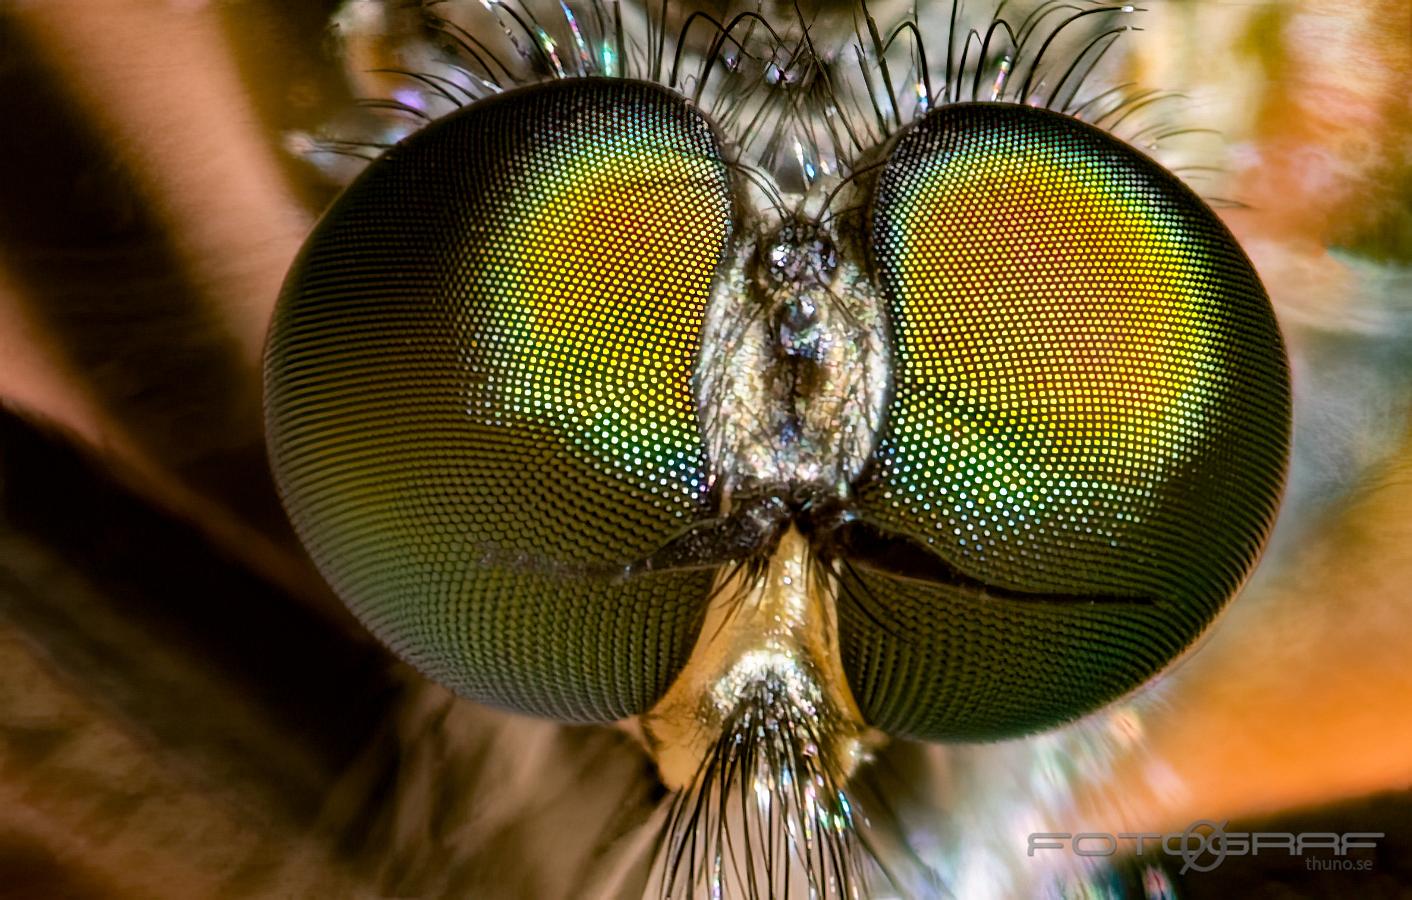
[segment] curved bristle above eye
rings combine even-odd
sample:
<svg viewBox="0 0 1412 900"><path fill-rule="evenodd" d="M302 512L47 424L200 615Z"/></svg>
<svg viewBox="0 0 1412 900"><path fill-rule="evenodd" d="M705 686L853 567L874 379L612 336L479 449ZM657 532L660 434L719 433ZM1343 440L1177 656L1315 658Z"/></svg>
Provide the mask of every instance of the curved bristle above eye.
<svg viewBox="0 0 1412 900"><path fill-rule="evenodd" d="M881 14L865 2L824 8L729 6L715 14L652 2L626 3L609 0L441 0L407 5L365 0L341 10L334 29L353 94L366 98L362 111L311 134L294 134L287 145L341 181L421 123L505 90L564 77L624 77L658 82L694 100L735 146L735 165L763 173L788 192L803 191L821 179L849 177L893 135L937 107L959 102L994 101L1046 107L1091 122L1151 149L1178 134L1143 112L1176 95L1141 91L1131 84L1107 89L1125 33L1142 30L1134 23L1142 8L1124 4L1042 2L1018 9L1003 4L940 2L903 14Z"/></svg>

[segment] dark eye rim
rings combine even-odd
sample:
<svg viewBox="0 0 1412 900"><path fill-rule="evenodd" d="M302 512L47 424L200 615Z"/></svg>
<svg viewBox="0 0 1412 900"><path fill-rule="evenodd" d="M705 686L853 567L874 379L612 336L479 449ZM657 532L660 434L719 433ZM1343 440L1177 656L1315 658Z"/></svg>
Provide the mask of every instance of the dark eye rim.
<svg viewBox="0 0 1412 900"><path fill-rule="evenodd" d="M335 197L335 201L350 191L383 161L391 161L419 143L435 135L450 123L473 112L484 111L502 103L513 103L528 96L560 92L574 92L611 85L639 89L669 99L696 117L707 128L728 174L732 221L737 228L742 220L741 192L743 188L736 174L737 162L734 143L727 138L723 130L708 111L693 98L678 90L658 82L636 77L593 75L566 75L520 85L496 94L469 102L450 112L424 124L381 153L349 184Z"/></svg>

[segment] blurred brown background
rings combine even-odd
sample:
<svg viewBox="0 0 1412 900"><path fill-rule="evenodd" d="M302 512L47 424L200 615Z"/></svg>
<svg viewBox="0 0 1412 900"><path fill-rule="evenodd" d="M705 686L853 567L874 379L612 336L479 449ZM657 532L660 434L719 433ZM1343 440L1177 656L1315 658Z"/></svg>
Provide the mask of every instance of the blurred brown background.
<svg viewBox="0 0 1412 900"><path fill-rule="evenodd" d="M370 839L329 802L335 787L396 766L386 725L404 680L322 586L286 526L265 467L258 374L264 330L286 266L336 186L286 148L288 132L315 129L344 113L365 84L333 54L333 2L0 0L0 640L0 897L323 896L363 890L354 861ZM1173 123L1215 129L1199 191L1242 203L1223 212L1270 287L1296 362L1298 457L1284 520L1265 566L1201 651L1172 676L1129 767L1086 801L1102 828L1179 828L1195 818L1304 823L1301 828L1390 832L1373 875L1320 878L1232 861L1216 876L1186 885L1192 897L1250 890L1264 896L1400 895L1412 864L1412 224L1412 13L1404 0L1229 3L1172 0L1153 7L1115 72L1190 97L1170 113ZM359 803L378 803L378 785L359 782Z"/></svg>

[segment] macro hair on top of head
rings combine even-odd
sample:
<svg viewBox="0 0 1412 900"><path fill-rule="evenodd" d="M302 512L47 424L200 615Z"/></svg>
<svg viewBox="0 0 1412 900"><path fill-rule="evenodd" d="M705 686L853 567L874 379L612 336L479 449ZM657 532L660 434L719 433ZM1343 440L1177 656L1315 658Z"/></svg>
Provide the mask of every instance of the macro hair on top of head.
<svg viewBox="0 0 1412 900"><path fill-rule="evenodd" d="M746 175L767 174L770 183L754 185L765 193L806 191L816 184L853 175L888 137L940 104L982 101L1042 106L1109 130L1151 152L1178 132L1142 126L1141 111L1176 95L1127 83L1093 86L1093 75L1123 32L1137 31L1141 8L1123 4L1043 2L1007 16L1005 4L951 2L908 6L896 2L732 5L609 2L520 3L431 0L408 4L350 0L335 18L332 28L353 85L368 94L360 104L375 116L351 117L319 134L293 133L288 146L343 181L396 140L437 117L508 89L558 79L584 77L629 78L659 83L693 100L734 140L733 161Z"/></svg>

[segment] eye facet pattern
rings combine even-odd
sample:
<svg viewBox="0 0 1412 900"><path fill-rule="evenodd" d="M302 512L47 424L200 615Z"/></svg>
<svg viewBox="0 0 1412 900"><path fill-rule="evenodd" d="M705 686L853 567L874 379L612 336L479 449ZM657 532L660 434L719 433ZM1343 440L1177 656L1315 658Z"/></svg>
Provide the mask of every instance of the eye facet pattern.
<svg viewBox="0 0 1412 900"><path fill-rule="evenodd" d="M844 667L869 722L891 733L930 739L992 739L1048 727L1084 713L1140 685L1191 643L1241 585L1268 533L1282 487L1291 420L1287 363L1270 304L1247 258L1214 213L1170 173L1110 135L1066 116L1028 106L976 103L940 108L902 134L877 180L871 215L871 248L891 327L893 391L872 466L856 486L855 512L870 528L960 579L910 578L863 558L844 562L839 616Z"/></svg>
<svg viewBox="0 0 1412 900"><path fill-rule="evenodd" d="M797 526L835 593L841 666L862 719L889 734L933 740L989 740L1068 722L1143 684L1192 644L1241 585L1268 534L1282 485L1291 423L1287 364L1271 307L1249 262L1212 211L1170 173L1112 136L1057 112L1012 104L955 103L928 114L893 138L874 181L861 180L838 202L863 213L825 225L786 212L782 224L741 207L716 130L692 104L658 85L618 79L566 79L480 101L391 148L331 208L290 273L272 332L266 370L271 459L296 527L330 583L377 635L429 676L478 701L570 721L607 721L654 710L693 655L711 594L730 562L761 568L786 531ZM778 244L790 261L811 247L840 248L839 276L763 290L742 266ZM760 325L806 287L819 320L857 326L820 332L833 354L800 354L796 330ZM824 433L762 423L815 422L813 401L829 401L863 464L819 458L845 446ZM771 474L732 503L721 498L743 460ZM722 309L761 332L754 356L724 338L742 330ZM862 358L883 361L880 377L855 378ZM718 387L760 385L758 403ZM745 423L704 435L702 422ZM814 238L771 244L793 228ZM843 347L857 332L878 346Z"/></svg>
<svg viewBox="0 0 1412 900"><path fill-rule="evenodd" d="M271 456L286 505L304 542L332 586L375 633L426 674L479 701L566 720L606 722L643 711L664 692L693 647L711 582L711 571L622 574L692 522L710 516L706 461L691 384L709 292L733 229L732 194L718 139L705 118L682 98L654 84L586 78L534 86L486 100L431 124L375 161L323 218L287 279L266 355L266 405Z"/></svg>

